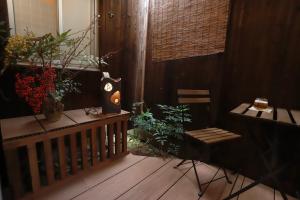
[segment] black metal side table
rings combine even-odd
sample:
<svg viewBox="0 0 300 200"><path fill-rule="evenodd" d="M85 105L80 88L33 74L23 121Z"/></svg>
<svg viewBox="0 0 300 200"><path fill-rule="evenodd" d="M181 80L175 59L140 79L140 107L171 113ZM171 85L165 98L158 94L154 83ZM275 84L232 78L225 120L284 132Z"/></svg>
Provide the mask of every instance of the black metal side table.
<svg viewBox="0 0 300 200"><path fill-rule="evenodd" d="M274 161L277 157L278 143L278 133L276 130L274 133L273 141L268 140L265 136L264 140L270 145L268 151L272 154L271 159L267 159L263 147L259 145L259 143L253 134L250 133L246 138L249 139L253 146L258 152L260 157L263 161L263 163L268 172L268 173L257 180L225 198L225 200L231 199L259 184L266 180L271 179L280 192L284 200L288 199L282 188L280 183L277 177L277 173L278 174L287 168L289 164L281 166L274 166ZM296 127L300 128L300 111L294 110L289 110L281 108L273 108L273 112L269 113L265 112L257 111L249 109L252 105L248 103L243 103L231 111L230 113L234 115L239 117L262 121L271 122L272 126L283 125Z"/></svg>

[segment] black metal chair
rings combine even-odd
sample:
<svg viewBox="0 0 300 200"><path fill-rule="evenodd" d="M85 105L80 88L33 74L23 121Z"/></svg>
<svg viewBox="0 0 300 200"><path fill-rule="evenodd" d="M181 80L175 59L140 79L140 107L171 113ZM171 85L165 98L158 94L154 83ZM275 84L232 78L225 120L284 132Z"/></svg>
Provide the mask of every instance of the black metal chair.
<svg viewBox="0 0 300 200"><path fill-rule="evenodd" d="M224 173L224 177L221 178L226 178L227 182L231 184L231 181L230 181L226 171L224 168L219 168L212 178L209 182L205 189L202 189L200 180L196 169L195 160L198 160L202 162L209 162L211 152L218 149L219 144L235 140L242 136L223 129L218 128L214 127L209 128L189 131L184 132L185 153L186 157L174 168L176 168L185 163L188 159L193 161L192 163L196 178L199 189L199 198L203 195L207 189L210 183L214 181L216 176L220 169L222 169ZM198 104L204 106L208 109L208 113L210 113L210 107L211 101L210 94L209 90L201 90L181 89L177 89L178 101L179 104ZM196 155L190 152L195 152L195 148L199 149L197 148L201 145L202 149L196 152ZM181 116L184 117L184 114ZM201 159L198 158L201 157Z"/></svg>

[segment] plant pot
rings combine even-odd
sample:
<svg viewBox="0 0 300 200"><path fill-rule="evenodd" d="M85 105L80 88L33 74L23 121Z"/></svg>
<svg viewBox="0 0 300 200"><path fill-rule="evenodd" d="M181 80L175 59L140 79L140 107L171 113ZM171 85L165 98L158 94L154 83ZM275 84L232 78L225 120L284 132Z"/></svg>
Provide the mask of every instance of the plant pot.
<svg viewBox="0 0 300 200"><path fill-rule="evenodd" d="M64 109L64 104L59 101L56 101L55 99L48 97L44 100L43 105L43 113L45 116L47 121L52 122L54 122L60 120L61 117Z"/></svg>

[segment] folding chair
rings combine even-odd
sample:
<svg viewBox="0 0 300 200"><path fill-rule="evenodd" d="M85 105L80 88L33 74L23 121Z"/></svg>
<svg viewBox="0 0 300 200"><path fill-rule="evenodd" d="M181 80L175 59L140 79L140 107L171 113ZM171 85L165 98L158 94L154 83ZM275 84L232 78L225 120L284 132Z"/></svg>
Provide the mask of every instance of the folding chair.
<svg viewBox="0 0 300 200"><path fill-rule="evenodd" d="M199 161L206 162L210 160L210 153L212 149L216 150L219 144L235 140L242 137L240 135L236 134L223 129L218 128L214 127L189 131L184 132L185 145L191 144L187 141L193 142L199 145L200 144L205 147L204 152L208 154L208 155L201 157L203 158ZM204 106L206 106L208 110L208 115L211 111L211 101L210 94L209 90L201 90L181 89L177 89L178 101L179 104L198 104ZM202 189L200 180L197 171L195 164L195 159L194 157L191 159L196 178L199 189L199 198L203 195L207 189L209 185L213 181L220 169L222 169L224 173L224 177L226 178L227 182L231 184L231 181L230 181L226 171L224 168L219 168L204 190ZM176 168L185 163L186 160L184 159L174 168ZM181 116L184 117L184 114Z"/></svg>

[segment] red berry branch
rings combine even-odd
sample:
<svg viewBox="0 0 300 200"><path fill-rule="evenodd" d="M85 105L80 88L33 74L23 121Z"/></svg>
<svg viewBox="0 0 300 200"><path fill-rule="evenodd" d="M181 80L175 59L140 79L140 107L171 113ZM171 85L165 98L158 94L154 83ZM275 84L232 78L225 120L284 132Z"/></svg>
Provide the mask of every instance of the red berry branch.
<svg viewBox="0 0 300 200"><path fill-rule="evenodd" d="M16 85L15 83L16 91L17 95L25 100L35 113L39 113L43 102L48 95L50 93L55 91L55 86L56 72L54 68L50 67L46 67L45 69L37 68L32 68L31 72L34 72L30 75L26 75L18 73L16 75Z"/></svg>

